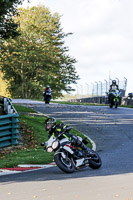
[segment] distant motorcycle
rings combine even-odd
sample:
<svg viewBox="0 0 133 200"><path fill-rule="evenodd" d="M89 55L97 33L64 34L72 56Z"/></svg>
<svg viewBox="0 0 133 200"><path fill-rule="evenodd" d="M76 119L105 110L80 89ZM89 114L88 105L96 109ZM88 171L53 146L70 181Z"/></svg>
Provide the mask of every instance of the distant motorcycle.
<svg viewBox="0 0 133 200"><path fill-rule="evenodd" d="M101 159L97 152L92 150L90 150L90 152L88 156L86 157L84 154L83 150L80 150L80 148L76 146L73 146L69 140L67 139L69 138L65 138L61 140L60 140L57 138L61 136L54 137L56 136L51 135L51 136L47 142L44 142L46 143L41 145L46 147L43 149L50 153L54 151L54 160L57 166L63 171L67 173L70 173L74 172L74 171L88 166L89 167L93 169L97 169L101 167L102 163ZM88 143L86 137L83 141L85 145L86 144ZM66 127L66 131L68 131L67 129ZM61 133L64 134L65 132Z"/></svg>
<svg viewBox="0 0 133 200"><path fill-rule="evenodd" d="M45 103L45 104L49 104L51 99L52 95L51 91L45 91L43 94L44 99Z"/></svg>
<svg viewBox="0 0 133 200"><path fill-rule="evenodd" d="M114 105L116 109L117 108L119 104L120 98L120 93L117 89L116 91L110 92L109 95L110 96L109 99L109 104L110 108L113 108Z"/></svg>

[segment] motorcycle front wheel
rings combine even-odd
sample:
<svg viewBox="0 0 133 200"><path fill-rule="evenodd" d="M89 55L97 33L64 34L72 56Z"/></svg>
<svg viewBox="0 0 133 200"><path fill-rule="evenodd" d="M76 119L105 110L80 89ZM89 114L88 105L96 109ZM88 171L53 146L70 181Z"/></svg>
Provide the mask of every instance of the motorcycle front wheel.
<svg viewBox="0 0 133 200"><path fill-rule="evenodd" d="M92 154L91 158L89 162L89 167L93 169L97 169L101 167L102 163L102 161L100 157L97 152L96 152L92 150L91 149L91 154Z"/></svg>
<svg viewBox="0 0 133 200"><path fill-rule="evenodd" d="M115 103L115 108L119 107L118 106L117 100Z"/></svg>
<svg viewBox="0 0 133 200"><path fill-rule="evenodd" d="M55 162L59 168L63 171L67 173L72 173L76 170L75 169L74 165L70 158L66 157L66 159L62 157L62 155L63 154L59 153L55 155L54 158Z"/></svg>
<svg viewBox="0 0 133 200"><path fill-rule="evenodd" d="M49 104L50 100L48 97L47 97L45 101L45 104Z"/></svg>
<svg viewBox="0 0 133 200"><path fill-rule="evenodd" d="M111 108L114 106L111 104L108 106Z"/></svg>

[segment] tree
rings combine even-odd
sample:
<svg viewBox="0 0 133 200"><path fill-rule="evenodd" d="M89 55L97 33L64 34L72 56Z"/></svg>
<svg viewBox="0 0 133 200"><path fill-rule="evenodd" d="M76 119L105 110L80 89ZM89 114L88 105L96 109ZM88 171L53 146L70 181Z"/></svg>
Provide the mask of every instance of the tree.
<svg viewBox="0 0 133 200"><path fill-rule="evenodd" d="M0 38L2 38L6 39L10 37L14 37L19 35L19 34L16 30L19 24L14 23L14 21L12 17L13 16L17 15L17 5L21 4L24 1L22 0L0 0Z"/></svg>
<svg viewBox="0 0 133 200"><path fill-rule="evenodd" d="M4 73L0 72L0 96L5 96L10 98L10 95L8 91L8 85L4 79L3 81L3 74Z"/></svg>
<svg viewBox="0 0 133 200"><path fill-rule="evenodd" d="M12 97L33 98L37 98L42 97L42 89L46 84L50 85L53 91L53 97L57 97L61 95L62 90L69 92L73 89L70 86L71 83L75 83L78 78L74 65L77 61L75 59L70 57L68 53L69 49L63 44L65 43L64 38L72 33L65 34L61 27L59 14L55 13L52 15L48 9L42 6L25 9L19 9L19 15L15 18L15 22L20 24L19 30L21 34L20 36L13 39L11 38L4 42L3 42L0 56L1 68L4 74L4 78L9 81L9 90L11 93Z"/></svg>

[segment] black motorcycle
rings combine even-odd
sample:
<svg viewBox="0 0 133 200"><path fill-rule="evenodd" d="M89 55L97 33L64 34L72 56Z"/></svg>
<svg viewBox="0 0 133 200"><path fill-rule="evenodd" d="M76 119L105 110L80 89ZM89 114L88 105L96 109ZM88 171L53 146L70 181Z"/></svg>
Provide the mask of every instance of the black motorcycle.
<svg viewBox="0 0 133 200"><path fill-rule="evenodd" d="M97 152L93 150L90 149L90 151L87 156L85 155L83 150L82 150L77 146L72 145L68 138L64 138L60 140L59 139L59 138L61 135L55 137L55 135L51 135L51 136L46 143L41 145L46 147L44 149L49 153L54 152L54 160L57 166L63 171L67 173L71 173L75 171L76 170L86 167L89 167L93 169L97 169L101 167L102 163L101 159ZM88 144L87 139L86 137L83 141L86 146L87 142ZM63 135L66 132L64 131L68 131L67 129L62 132Z"/></svg>
<svg viewBox="0 0 133 200"><path fill-rule="evenodd" d="M113 108L113 105L116 109L118 107L120 100L120 93L117 89L116 91L111 92L107 95L109 95L109 107L112 108Z"/></svg>
<svg viewBox="0 0 133 200"><path fill-rule="evenodd" d="M44 97L45 104L49 104L51 99L52 95L51 91L45 91L43 94L43 99Z"/></svg>

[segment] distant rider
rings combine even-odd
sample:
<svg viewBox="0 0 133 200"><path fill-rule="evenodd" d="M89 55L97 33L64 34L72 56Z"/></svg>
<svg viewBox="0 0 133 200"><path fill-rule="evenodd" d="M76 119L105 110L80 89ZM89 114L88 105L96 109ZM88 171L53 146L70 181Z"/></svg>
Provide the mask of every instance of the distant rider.
<svg viewBox="0 0 133 200"><path fill-rule="evenodd" d="M119 92L119 88L117 84L116 85L116 80L112 80L112 84L110 85L109 94L108 99L109 97L109 103L110 103L112 92L116 91L117 89Z"/></svg>
<svg viewBox="0 0 133 200"><path fill-rule="evenodd" d="M49 85L48 84L44 90L43 97L44 95L44 99L45 101L46 93L47 92L51 92L52 94L52 91Z"/></svg>

